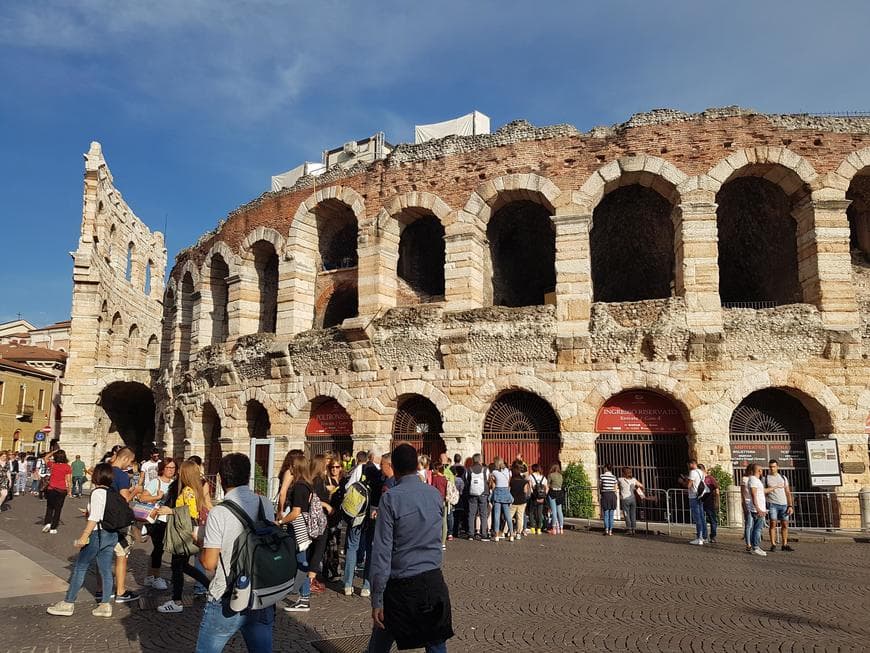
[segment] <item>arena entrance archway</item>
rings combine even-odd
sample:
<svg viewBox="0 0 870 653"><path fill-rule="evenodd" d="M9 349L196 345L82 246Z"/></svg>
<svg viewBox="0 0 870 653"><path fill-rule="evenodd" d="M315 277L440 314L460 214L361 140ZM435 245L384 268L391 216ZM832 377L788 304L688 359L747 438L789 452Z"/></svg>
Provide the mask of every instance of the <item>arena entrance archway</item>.
<svg viewBox="0 0 870 653"><path fill-rule="evenodd" d="M489 462L499 455L509 464L515 459L518 453L522 455L525 462L530 465L540 463L547 472L550 465L559 461L561 443L559 418L549 403L537 395L523 391L511 391L503 394L495 400L488 411L485 419L482 437L482 448L485 461Z"/></svg>
<svg viewBox="0 0 870 653"><path fill-rule="evenodd" d="M153 395L150 389L142 383L117 381L109 384L99 394L98 402L109 419L108 435L111 439L113 433L117 434L125 445L135 452L138 460L144 459L146 450L153 446L155 434L155 417L156 409Z"/></svg>
<svg viewBox="0 0 870 653"><path fill-rule="evenodd" d="M271 436L271 424L267 409L259 401L249 400L246 406L246 421L251 447L251 458L254 463L252 471L253 487L256 493L263 495L268 494L269 486L269 480L273 473L274 461L274 440Z"/></svg>
<svg viewBox="0 0 870 653"><path fill-rule="evenodd" d="M312 401L310 417L305 430L306 442L306 454L310 457L331 451L337 454L349 453L353 455L353 422L346 410L337 400L329 397L319 397Z"/></svg>
<svg viewBox="0 0 870 653"><path fill-rule="evenodd" d="M399 443L404 442L410 444L420 453L428 455L433 461L438 459L442 453L446 453L446 446L441 436L443 429L441 415L436 406L429 400L419 395L409 395L399 400L399 405L393 422L391 450Z"/></svg>
<svg viewBox="0 0 870 653"><path fill-rule="evenodd" d="M204 403L202 410L202 430L205 447L205 454L204 467L208 475L214 475L218 473L219 469L219 465L222 457L221 434L222 427L220 418L215 409L210 403Z"/></svg>
<svg viewBox="0 0 870 653"><path fill-rule="evenodd" d="M596 452L599 474L603 472L605 463L613 464L614 473L619 477L622 467L631 467L634 475L650 490L657 489L665 490L678 487L678 477L685 472L689 455L686 424L680 409L670 398L648 390L630 390L618 394L607 400L598 412L594 428L598 434L596 441ZM663 512L666 506L658 506Z"/></svg>
<svg viewBox="0 0 870 653"><path fill-rule="evenodd" d="M734 482L739 485L748 463L759 463L766 471L770 459L777 459L781 471L788 479L794 491L812 491L807 462L805 440L815 438L816 430L808 410L799 399L778 388L768 388L751 393L738 406L733 413L729 425Z"/></svg>

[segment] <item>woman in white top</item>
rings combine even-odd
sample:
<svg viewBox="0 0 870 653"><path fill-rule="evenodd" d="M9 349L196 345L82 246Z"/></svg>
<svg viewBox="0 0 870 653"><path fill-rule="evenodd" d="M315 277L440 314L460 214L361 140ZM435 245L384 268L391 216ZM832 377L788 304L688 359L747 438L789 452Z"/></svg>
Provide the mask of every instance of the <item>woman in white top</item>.
<svg viewBox="0 0 870 653"><path fill-rule="evenodd" d="M637 508L636 495L637 490L643 490L645 486L637 479L633 478L633 470L629 467L622 467L622 475L618 480L619 495L626 524L626 528L629 535L634 535L636 531L636 510Z"/></svg>
<svg viewBox="0 0 870 653"><path fill-rule="evenodd" d="M604 524L605 536L612 536L614 520L614 515L617 505L617 480L612 472L613 468L612 464L608 463L604 465L605 471L601 475L599 481L600 503Z"/></svg>
<svg viewBox="0 0 870 653"><path fill-rule="evenodd" d="M80 550L73 566L65 599L47 608L49 614L63 616L72 616L74 612L74 603L92 563L96 560L102 582L102 601L92 612L93 616L112 617L112 596L114 548L118 541L118 533L101 529L103 519L109 492L114 478L111 463L101 463L95 466L91 480L93 487L88 508L87 522L81 536L74 541L73 546Z"/></svg>
<svg viewBox="0 0 870 653"><path fill-rule="evenodd" d="M490 475L490 485L492 492L491 499L493 503L493 518L494 541L500 541L504 537L513 538L513 526L510 514L510 507L513 501L509 486L511 474L504 461L501 457L496 457L494 461L495 468ZM501 531L501 517L504 517L504 536Z"/></svg>
<svg viewBox="0 0 870 653"><path fill-rule="evenodd" d="M153 545L149 575L145 579L144 585L161 591L168 590L168 585L164 579L160 578L160 570L164 549L164 541L166 526L168 519L168 515L159 515L149 527ZM176 474L177 464L172 458L168 457L158 463L157 470L159 476L145 483L143 494L139 497L142 502L161 505Z"/></svg>
<svg viewBox="0 0 870 653"><path fill-rule="evenodd" d="M540 464L533 464L531 468L531 473L529 476L529 484L531 489L529 526L532 534L541 534L545 528L544 509L548 492L548 482L546 476L543 475Z"/></svg>

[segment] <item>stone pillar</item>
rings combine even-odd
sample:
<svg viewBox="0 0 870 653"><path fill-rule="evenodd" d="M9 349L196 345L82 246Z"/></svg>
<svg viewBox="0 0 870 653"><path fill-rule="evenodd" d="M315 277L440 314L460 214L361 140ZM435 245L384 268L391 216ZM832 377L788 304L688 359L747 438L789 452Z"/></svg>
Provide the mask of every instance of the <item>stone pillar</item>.
<svg viewBox="0 0 870 653"><path fill-rule="evenodd" d="M240 336L256 333L259 326L259 292L256 277L252 271L244 270L227 278L228 296L228 339L236 339Z"/></svg>
<svg viewBox="0 0 870 653"><path fill-rule="evenodd" d="M358 267L358 294L359 300L358 315L368 317L396 306L396 274L398 258L398 247L390 247L391 241L385 234L380 237L360 234L358 249L359 262Z"/></svg>
<svg viewBox="0 0 870 653"><path fill-rule="evenodd" d="M210 285L195 294L196 302L194 306L195 340L196 345L194 349L200 349L215 344L213 341L213 330L214 308L213 297Z"/></svg>
<svg viewBox="0 0 870 653"><path fill-rule="evenodd" d="M870 487L863 487L859 493L861 530L865 532L870 531Z"/></svg>
<svg viewBox="0 0 870 653"><path fill-rule="evenodd" d="M201 339L207 332L201 329L201 321L203 314L203 307L202 302L203 296L201 290L196 290L191 294L189 302L192 301L190 332L189 331L190 345L190 358L192 359L197 351L203 346Z"/></svg>
<svg viewBox="0 0 870 653"><path fill-rule="evenodd" d="M483 267L487 257L485 237L476 226L466 223L454 223L447 228L445 238L445 298L448 310L467 310L484 306L487 293L484 287L486 280ZM488 294L491 300L491 287Z"/></svg>
<svg viewBox="0 0 870 653"><path fill-rule="evenodd" d="M315 287L315 265L313 260L301 252L293 252L289 254L292 258L279 267L278 312L278 334L285 336L292 336L312 328L314 323Z"/></svg>
<svg viewBox="0 0 870 653"><path fill-rule="evenodd" d="M796 207L792 214L797 223L797 242L799 275L805 302L817 305L822 315L823 324L831 329L850 330L858 328L860 321L851 273L850 235L846 210L850 202L846 200L805 200Z"/></svg>
<svg viewBox="0 0 870 653"><path fill-rule="evenodd" d="M452 465L452 456L457 453L461 455L464 463L466 459L477 453L482 453L482 441L480 433L459 432L453 431L448 433L442 433L441 436L445 444L447 454L450 456Z"/></svg>
<svg viewBox="0 0 870 653"><path fill-rule="evenodd" d="M557 215L552 217L556 233L555 246L556 292L557 322L560 336L580 336L588 334L593 293L592 282L589 231L592 218L591 213L581 215Z"/></svg>
<svg viewBox="0 0 870 653"><path fill-rule="evenodd" d="M740 488L732 485L726 488L726 508L728 523L728 527L744 527L744 522L743 501L741 495Z"/></svg>
<svg viewBox="0 0 870 653"><path fill-rule="evenodd" d="M690 330L707 332L722 331L723 321L719 289L718 248L716 205L711 197L685 197L673 212L675 243L675 286L676 294L685 298L687 306L687 323Z"/></svg>

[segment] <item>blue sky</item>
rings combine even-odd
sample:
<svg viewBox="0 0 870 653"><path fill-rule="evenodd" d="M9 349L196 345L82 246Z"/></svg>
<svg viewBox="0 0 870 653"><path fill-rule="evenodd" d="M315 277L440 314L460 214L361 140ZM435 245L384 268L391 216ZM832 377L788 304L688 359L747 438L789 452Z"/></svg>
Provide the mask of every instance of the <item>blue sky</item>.
<svg viewBox="0 0 870 653"><path fill-rule="evenodd" d="M134 210L152 229L166 229L170 259L229 212L267 189L270 176L308 160L318 160L321 150L383 130L392 143L413 140L413 124L441 121L477 109L491 116L493 128L520 117L537 124L569 122L582 129L623 121L633 113L666 106L691 111L734 104L772 112L870 110L870 87L867 83L869 5L865 2L748 1L590 2L439 1L315 2L124 1L78 0L67 2L3 2L0 11L0 322L18 314L40 325L70 317L71 252L76 247L81 217L83 159L91 140L100 140L117 185Z"/></svg>

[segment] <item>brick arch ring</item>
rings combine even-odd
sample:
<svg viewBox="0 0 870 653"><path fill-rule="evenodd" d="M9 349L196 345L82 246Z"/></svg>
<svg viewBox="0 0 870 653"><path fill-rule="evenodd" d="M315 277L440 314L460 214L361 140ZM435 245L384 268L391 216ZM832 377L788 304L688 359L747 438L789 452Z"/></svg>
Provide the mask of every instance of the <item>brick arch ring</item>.
<svg viewBox="0 0 870 653"><path fill-rule="evenodd" d="M790 180L786 179L781 180L777 183L789 196L800 188L801 183L806 185L812 191L817 190L821 185L821 179L813 166L808 160L785 147L766 146L740 150L721 160L706 173L705 177L708 181L707 189L715 194L728 181L739 175L741 171L755 164L763 164L779 166L793 173L794 177Z"/></svg>
<svg viewBox="0 0 870 653"><path fill-rule="evenodd" d="M557 211L562 204L569 204L572 200L570 193L562 193L561 189L550 179L533 173L525 174L509 174L485 182L476 189L466 203L459 218L464 222L476 223L485 230L493 213L493 208L500 196L505 195L512 199L521 200L539 201L543 198L548 205L548 210Z"/></svg>
<svg viewBox="0 0 870 653"><path fill-rule="evenodd" d="M603 198L605 194L623 185L638 183L643 186L651 188L667 199L675 206L680 203L681 194L680 189L689 177L672 163L655 156L642 154L637 156L622 157L599 168L585 181L579 190L573 193L573 203L585 208L585 213L591 214Z"/></svg>

